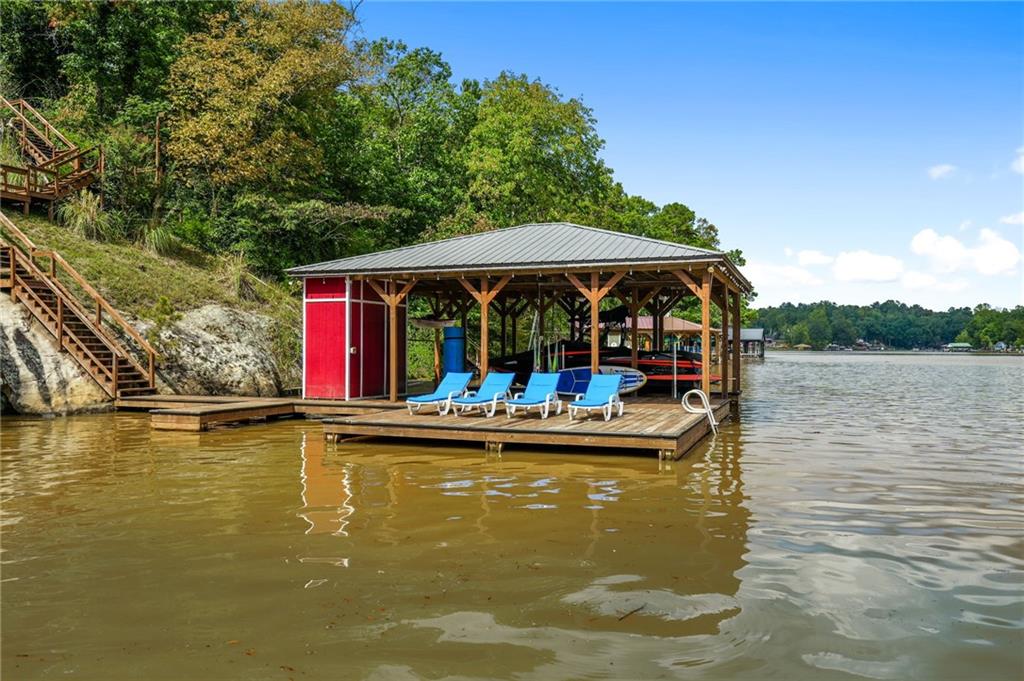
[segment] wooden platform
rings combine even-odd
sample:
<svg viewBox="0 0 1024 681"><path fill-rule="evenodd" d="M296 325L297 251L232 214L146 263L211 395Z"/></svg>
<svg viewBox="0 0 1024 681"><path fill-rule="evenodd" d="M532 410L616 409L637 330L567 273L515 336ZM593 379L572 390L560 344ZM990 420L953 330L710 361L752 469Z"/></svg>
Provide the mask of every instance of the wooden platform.
<svg viewBox="0 0 1024 681"><path fill-rule="evenodd" d="M151 424L154 429L164 430L203 431L214 425L234 424L270 418L301 416L338 416L362 414L404 408L404 405L382 400L362 400L354 401L287 398L176 395L146 395L122 397L115 401L115 407L120 410L149 410L151 415Z"/></svg>
<svg viewBox="0 0 1024 681"><path fill-rule="evenodd" d="M406 409L382 411L354 416L324 419L324 435L330 441L369 436L412 439L476 442L499 449L506 444L519 444L582 448L595 447L654 451L666 458L679 458L711 431L706 418L685 412L676 401L640 399L627 403L625 414L606 422L598 415L571 421L566 413L543 420L536 413L508 418L502 414L490 419L475 414L462 416L422 413L410 415ZM719 422L730 416L730 400L718 398L712 401Z"/></svg>

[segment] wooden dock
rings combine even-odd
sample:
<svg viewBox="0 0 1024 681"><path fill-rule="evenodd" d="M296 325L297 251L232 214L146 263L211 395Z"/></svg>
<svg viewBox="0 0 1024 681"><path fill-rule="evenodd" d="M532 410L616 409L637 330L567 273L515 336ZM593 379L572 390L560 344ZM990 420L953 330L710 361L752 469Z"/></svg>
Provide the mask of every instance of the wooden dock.
<svg viewBox="0 0 1024 681"><path fill-rule="evenodd" d="M203 431L212 426L245 423L275 418L314 416L338 416L364 414L404 408L404 405L382 400L363 400L355 401L333 400L313 400L296 398L249 397L179 395L142 395L119 398L115 403L117 410L145 410L150 411L152 428L160 430Z"/></svg>
<svg viewBox="0 0 1024 681"><path fill-rule="evenodd" d="M293 398L174 395L138 395L120 398L114 403L118 410L149 410L153 429L198 432L214 426L250 423L275 418L310 417L323 418L324 439L335 442L360 437L471 442L499 451L507 444L655 452L661 457L679 459L711 431L705 417L685 412L677 402L666 397L640 397L627 401L625 414L606 422L597 415L570 420L565 412L542 419L535 413L508 418L502 414L490 419L477 414L443 416L425 411L410 415L402 402L382 400L330 400ZM718 422L727 419L731 413L730 399L715 397L711 401Z"/></svg>
<svg viewBox="0 0 1024 681"><path fill-rule="evenodd" d="M490 419L476 414L461 416L450 414L444 416L426 412L410 415L407 410L383 410L359 415L324 419L324 435L330 441L341 441L348 438L372 436L376 437L471 442L483 443L485 447L501 449L506 444L540 445L579 448L606 448L654 451L664 458L678 459L710 432L706 417L685 412L676 401L641 398L627 403L625 415L606 421L597 416L570 421L566 413L543 420L536 413L508 418L502 414ZM731 412L730 400L718 398L711 401L718 421L728 418Z"/></svg>

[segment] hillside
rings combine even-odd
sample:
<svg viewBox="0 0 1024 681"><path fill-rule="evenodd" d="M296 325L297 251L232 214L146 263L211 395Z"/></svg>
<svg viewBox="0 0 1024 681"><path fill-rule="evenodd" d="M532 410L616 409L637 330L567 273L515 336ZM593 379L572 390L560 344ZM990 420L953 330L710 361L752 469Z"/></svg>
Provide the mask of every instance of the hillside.
<svg viewBox="0 0 1024 681"><path fill-rule="evenodd" d="M160 338L160 332L188 313L212 305L245 314L256 314L271 318L272 338L266 339L284 386L295 386L299 381L299 369L301 322L301 305L297 286L289 283L269 283L249 273L241 259L230 256L217 257L184 247L176 249L171 256L157 255L137 245L125 242L111 243L90 240L40 216L26 216L5 208L4 212L38 247L56 250L117 308L129 318L141 320L159 349L169 341Z"/></svg>

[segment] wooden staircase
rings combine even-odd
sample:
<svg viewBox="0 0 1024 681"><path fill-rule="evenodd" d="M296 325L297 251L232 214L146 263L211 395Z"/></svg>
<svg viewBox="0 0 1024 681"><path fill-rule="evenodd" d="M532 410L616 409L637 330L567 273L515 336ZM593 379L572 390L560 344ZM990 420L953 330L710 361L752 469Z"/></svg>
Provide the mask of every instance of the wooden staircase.
<svg viewBox="0 0 1024 681"><path fill-rule="evenodd" d="M25 165L0 164L0 198L20 202L27 215L33 200L46 201L51 219L55 202L78 190L89 186L101 177L104 167L103 147L96 146L83 150L69 140L24 99L10 101L0 96L0 121L3 125L2 134L13 135L16 140Z"/></svg>
<svg viewBox="0 0 1024 681"><path fill-rule="evenodd" d="M69 264L56 252L39 248L9 219L0 212L0 291L9 292L13 300L24 305L53 336L60 349L72 356L111 398L155 393L155 351L145 339ZM46 261L46 268L37 263L40 259ZM72 288L82 291L80 295L73 293Z"/></svg>

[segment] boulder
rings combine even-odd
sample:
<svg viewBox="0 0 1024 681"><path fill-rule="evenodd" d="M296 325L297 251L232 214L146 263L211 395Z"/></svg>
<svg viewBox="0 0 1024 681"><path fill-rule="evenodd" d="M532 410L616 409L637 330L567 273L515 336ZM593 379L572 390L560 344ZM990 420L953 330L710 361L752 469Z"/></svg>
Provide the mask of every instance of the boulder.
<svg viewBox="0 0 1024 681"><path fill-rule="evenodd" d="M108 395L71 356L58 350L56 340L31 314L25 307L12 301L8 295L0 295L0 390L3 410L26 414L45 415L60 415L109 409L111 405Z"/></svg>
<svg viewBox="0 0 1024 681"><path fill-rule="evenodd" d="M156 345L162 354L157 364L157 390L164 394L275 396L281 395L282 380L272 352L274 321L267 316L217 305L207 305L183 314L181 318L156 331ZM70 355L58 351L56 340L26 309L3 294L0 298L0 390L2 411L39 415L60 415L109 409L113 405L106 393ZM154 325L150 320L129 320L141 334L146 335ZM132 347L126 339L122 339L124 347Z"/></svg>
<svg viewBox="0 0 1024 681"><path fill-rule="evenodd" d="M161 353L157 373L158 390L162 393L213 395L275 396L281 395L282 383L272 350L274 323L271 318L259 314L211 304L184 313L181 318L156 332L156 346ZM145 336L152 330L153 322L137 319L133 324Z"/></svg>

